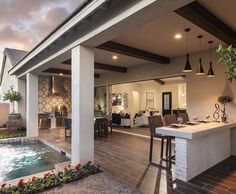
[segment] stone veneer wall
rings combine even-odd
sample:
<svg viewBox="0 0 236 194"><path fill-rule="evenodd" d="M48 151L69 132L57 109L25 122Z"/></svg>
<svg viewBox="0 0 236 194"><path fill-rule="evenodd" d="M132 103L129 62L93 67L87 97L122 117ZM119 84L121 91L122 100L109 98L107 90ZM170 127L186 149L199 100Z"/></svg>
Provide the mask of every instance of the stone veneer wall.
<svg viewBox="0 0 236 194"><path fill-rule="evenodd" d="M49 76L39 76L39 112L51 112L52 105L53 106L63 106L63 105L67 107L68 112L71 112L71 79L69 78L63 78L64 80L64 87L66 91L67 94L66 97L54 96L48 96L49 88Z"/></svg>

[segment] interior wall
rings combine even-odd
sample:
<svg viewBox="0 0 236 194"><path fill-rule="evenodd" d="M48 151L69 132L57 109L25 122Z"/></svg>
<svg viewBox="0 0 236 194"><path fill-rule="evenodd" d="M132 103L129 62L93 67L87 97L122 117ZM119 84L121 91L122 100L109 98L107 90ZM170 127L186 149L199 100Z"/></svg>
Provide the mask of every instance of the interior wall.
<svg viewBox="0 0 236 194"><path fill-rule="evenodd" d="M212 56L213 68L215 72L215 77L211 78L207 78L206 75L197 77L195 73L197 69L199 56L203 59L203 66L206 74L209 67L209 51L204 51L204 52L192 54L190 56L190 60L192 65L193 71L192 73L188 73L186 77L187 83L187 110L191 119L193 116L197 116L203 118L208 114L212 116L215 110L214 106L217 101L218 96L223 95L231 95L235 100L236 96L236 81L229 83L226 79L224 74L225 70L225 66L219 63L218 62L218 56L214 51ZM128 69L128 73L124 74L111 73L107 74L102 74L99 79L96 79L95 85L105 85L126 82L169 76L170 75L183 74L183 70L186 60L186 56L180 56L182 57L172 58L170 64L166 65L156 64L152 63L148 63L144 65L136 66ZM226 110L229 118L229 121L236 120L236 106L235 101L228 105Z"/></svg>
<svg viewBox="0 0 236 194"><path fill-rule="evenodd" d="M141 101L140 106L141 110L145 110L146 108L146 92L153 92L154 94L154 109L160 112L161 114L162 110L162 93L165 92L172 92L172 109L175 109L180 108L179 105L178 98L179 100L178 88L178 84L171 84L161 85L153 81L150 81L146 82L142 82L140 85L140 91Z"/></svg>
<svg viewBox="0 0 236 194"><path fill-rule="evenodd" d="M66 106L69 113L70 111L71 113L71 79L69 78L64 78L64 87L66 91L66 97L56 96L48 96L49 88L49 76L39 76L39 103L38 108L39 106L39 112L51 112L52 107L55 106Z"/></svg>
<svg viewBox="0 0 236 194"><path fill-rule="evenodd" d="M122 111L122 112L131 114L131 118L140 110L139 107L139 96L138 94L140 90L140 88L139 84L135 83L128 83L126 84L113 85L112 88L112 93L121 93L123 97L123 94L127 94L128 96L128 102L125 103L128 105L124 106L112 106L112 112L114 113ZM124 103L123 101L122 103Z"/></svg>

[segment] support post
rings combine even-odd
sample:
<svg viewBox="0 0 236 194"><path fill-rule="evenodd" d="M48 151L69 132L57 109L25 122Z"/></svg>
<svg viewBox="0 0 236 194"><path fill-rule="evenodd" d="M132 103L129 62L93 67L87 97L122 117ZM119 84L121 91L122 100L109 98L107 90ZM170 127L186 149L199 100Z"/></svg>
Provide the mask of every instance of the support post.
<svg viewBox="0 0 236 194"><path fill-rule="evenodd" d="M38 76L31 73L27 73L27 95L26 100L27 98L26 107L26 123L27 137L38 137Z"/></svg>
<svg viewBox="0 0 236 194"><path fill-rule="evenodd" d="M90 161L94 162L94 49L82 46L78 46L72 49L72 141L71 150L72 160L72 164L76 165L77 163L84 164Z"/></svg>

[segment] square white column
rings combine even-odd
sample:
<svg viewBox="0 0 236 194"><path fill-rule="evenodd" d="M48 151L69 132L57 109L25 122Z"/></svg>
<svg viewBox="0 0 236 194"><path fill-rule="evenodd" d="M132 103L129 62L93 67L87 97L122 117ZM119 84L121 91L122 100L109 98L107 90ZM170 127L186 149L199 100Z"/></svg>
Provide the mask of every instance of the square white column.
<svg viewBox="0 0 236 194"><path fill-rule="evenodd" d="M27 137L38 137L38 76L31 73L28 73L27 76L27 90L26 115L26 123Z"/></svg>
<svg viewBox="0 0 236 194"><path fill-rule="evenodd" d="M78 163L84 164L89 161L94 161L94 49L82 46L78 46L72 50L72 143L71 147L72 163L74 165Z"/></svg>

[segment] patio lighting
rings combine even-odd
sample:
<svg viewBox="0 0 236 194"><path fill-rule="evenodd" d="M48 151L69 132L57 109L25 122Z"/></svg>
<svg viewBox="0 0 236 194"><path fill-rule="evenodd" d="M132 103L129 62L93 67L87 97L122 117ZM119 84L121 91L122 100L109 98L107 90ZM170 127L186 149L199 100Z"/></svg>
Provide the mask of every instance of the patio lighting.
<svg viewBox="0 0 236 194"><path fill-rule="evenodd" d="M112 58L112 59L117 60L118 58L118 56L114 55Z"/></svg>
<svg viewBox="0 0 236 194"><path fill-rule="evenodd" d="M211 78L209 77L214 77L215 74L214 73L212 66L212 59L211 52L212 48L211 47L213 46L211 46L213 42L214 41L210 41L208 42L210 49L209 48L210 57L209 68L207 76L207 77Z"/></svg>
<svg viewBox="0 0 236 194"><path fill-rule="evenodd" d="M186 62L185 67L183 71L183 72L187 73L188 72L192 72L191 63L190 65L189 57L189 53L188 38L188 33L189 33L191 29L190 28L186 28L185 31L187 34L187 47Z"/></svg>
<svg viewBox="0 0 236 194"><path fill-rule="evenodd" d="M199 59L199 63L198 68L196 74L197 75L204 75L204 70L202 64L202 58L200 57ZM200 35L196 37L199 39L199 45L201 51L201 40L203 37L204 36Z"/></svg>
<svg viewBox="0 0 236 194"><path fill-rule="evenodd" d="M178 33L176 34L175 34L174 38L177 39L181 39L182 37L182 35Z"/></svg>

